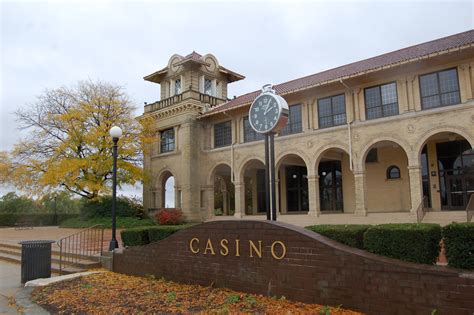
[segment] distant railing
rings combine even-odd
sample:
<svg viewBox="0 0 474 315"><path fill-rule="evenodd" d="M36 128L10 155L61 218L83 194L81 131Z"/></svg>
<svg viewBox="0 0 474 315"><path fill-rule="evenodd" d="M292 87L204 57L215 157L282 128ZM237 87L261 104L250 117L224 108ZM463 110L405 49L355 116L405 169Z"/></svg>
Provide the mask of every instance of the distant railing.
<svg viewBox="0 0 474 315"><path fill-rule="evenodd" d="M426 213L428 207L427 202L428 201L427 196L424 196L418 207L416 212L417 216L417 223L421 223Z"/></svg>
<svg viewBox="0 0 474 315"><path fill-rule="evenodd" d="M471 222L474 215L474 193L471 193L468 204L466 208L467 216L467 222Z"/></svg>
<svg viewBox="0 0 474 315"><path fill-rule="evenodd" d="M209 95L200 93L199 96L199 100L204 103L208 104L212 107L217 105L223 103L225 100Z"/></svg>
<svg viewBox="0 0 474 315"><path fill-rule="evenodd" d="M161 100L151 104L145 105L145 112L150 112L158 110L172 105L176 103L181 102L183 98L183 94L178 94L162 100Z"/></svg>
<svg viewBox="0 0 474 315"><path fill-rule="evenodd" d="M145 105L145 113L151 112L165 108L189 98L192 99L199 99L199 101L205 104L209 104L211 108L215 106L223 103L228 100L206 94L200 93L196 91L184 91L185 96L183 98L183 93L175 95L165 99L149 104Z"/></svg>
<svg viewBox="0 0 474 315"><path fill-rule="evenodd" d="M60 274L62 274L63 265L66 263L73 264L94 255L102 256L104 235L104 227L102 224L96 225L63 238L57 241L60 251L60 255L59 264Z"/></svg>

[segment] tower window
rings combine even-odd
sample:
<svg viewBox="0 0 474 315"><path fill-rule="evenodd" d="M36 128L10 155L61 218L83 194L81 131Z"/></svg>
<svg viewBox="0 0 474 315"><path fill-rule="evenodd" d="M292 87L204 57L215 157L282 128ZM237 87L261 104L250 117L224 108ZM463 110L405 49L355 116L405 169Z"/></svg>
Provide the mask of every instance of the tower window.
<svg viewBox="0 0 474 315"><path fill-rule="evenodd" d="M211 95L211 96L213 95L212 90L212 80L208 79L205 79L204 82L204 94Z"/></svg>
<svg viewBox="0 0 474 315"><path fill-rule="evenodd" d="M177 95L177 94L181 94L182 89L181 88L181 79L177 79L176 78L174 87L175 89L174 94Z"/></svg>
<svg viewBox="0 0 474 315"><path fill-rule="evenodd" d="M174 130L175 129L172 128L164 130L161 133L160 143L161 149L161 153L171 152L174 151L175 147L175 135Z"/></svg>

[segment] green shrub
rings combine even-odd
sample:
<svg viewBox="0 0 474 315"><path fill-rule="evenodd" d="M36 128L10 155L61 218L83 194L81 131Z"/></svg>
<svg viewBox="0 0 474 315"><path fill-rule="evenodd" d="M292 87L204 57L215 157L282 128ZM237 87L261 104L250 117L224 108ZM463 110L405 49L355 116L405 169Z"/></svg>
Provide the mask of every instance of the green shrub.
<svg viewBox="0 0 474 315"><path fill-rule="evenodd" d="M121 231L121 238L124 245L125 246L133 246L144 245L149 243L148 230L149 230L148 226L143 228L137 228Z"/></svg>
<svg viewBox="0 0 474 315"><path fill-rule="evenodd" d="M163 239L169 236L182 229L189 227L189 225L177 225L173 226L169 225L167 226L158 226L152 227L148 229L148 235L149 241L150 243L158 241Z"/></svg>
<svg viewBox="0 0 474 315"><path fill-rule="evenodd" d="M80 212L82 217L86 219L96 217L111 217L112 205L112 196L104 196L94 200L83 200L81 206ZM143 215L143 208L140 202L132 198L127 197L123 196L119 196L116 200L116 213L117 217L135 217Z"/></svg>
<svg viewBox="0 0 474 315"><path fill-rule="evenodd" d="M364 249L363 244L363 236L365 231L372 226L368 225L315 225L306 227L308 229L315 232L334 240L349 246L355 247L360 249Z"/></svg>
<svg viewBox="0 0 474 315"><path fill-rule="evenodd" d="M444 242L446 254L448 261L448 265L457 268L474 269L474 223L453 223L444 227L442 233L443 231Z"/></svg>
<svg viewBox="0 0 474 315"><path fill-rule="evenodd" d="M122 239L124 246L132 246L143 245L161 240L169 236L178 231L193 226L188 224L189 225L176 225L172 226L170 225L139 228L125 230L121 232Z"/></svg>
<svg viewBox="0 0 474 315"><path fill-rule="evenodd" d="M19 196L14 192L10 192L0 197L0 213L5 214L12 213L10 214L27 213L37 213L41 211L41 209L38 204L33 200L25 196Z"/></svg>
<svg viewBox="0 0 474 315"><path fill-rule="evenodd" d="M437 224L384 224L370 227L364 234L364 248L369 251L376 254L416 263L432 264L436 262L438 257L440 248L439 243L441 239L441 227Z"/></svg>

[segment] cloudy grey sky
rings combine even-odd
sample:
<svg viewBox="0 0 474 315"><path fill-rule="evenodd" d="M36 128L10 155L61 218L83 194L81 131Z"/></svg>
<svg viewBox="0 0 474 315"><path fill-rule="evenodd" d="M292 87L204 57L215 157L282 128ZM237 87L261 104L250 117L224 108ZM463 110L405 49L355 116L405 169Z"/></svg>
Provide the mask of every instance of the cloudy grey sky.
<svg viewBox="0 0 474 315"><path fill-rule="evenodd" d="M222 65L246 76L245 80L229 85L229 96L238 95L258 89L265 83L279 83L412 45L474 28L473 15L473 1L349 1L261 2L255 1L217 2L99 1L0 1L1 29L0 150L9 150L22 136L15 128L14 109L33 103L44 90L73 84L79 80L98 79L114 82L123 86L138 106L137 115L143 111L142 103L159 100L159 86L141 78L165 66L173 53L184 55L194 51L214 54Z"/></svg>

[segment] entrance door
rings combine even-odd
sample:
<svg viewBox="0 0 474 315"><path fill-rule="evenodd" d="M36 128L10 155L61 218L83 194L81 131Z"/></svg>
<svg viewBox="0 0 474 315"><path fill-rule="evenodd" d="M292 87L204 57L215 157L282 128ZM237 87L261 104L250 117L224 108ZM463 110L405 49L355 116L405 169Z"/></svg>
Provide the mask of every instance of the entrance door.
<svg viewBox="0 0 474 315"><path fill-rule="evenodd" d="M320 162L319 167L319 178L320 200L320 211L335 211L342 212L343 210L342 176L341 163L340 161L326 161L324 162Z"/></svg>
<svg viewBox="0 0 474 315"><path fill-rule="evenodd" d="M460 174L458 175L446 175L446 184L448 209L453 210L462 210L466 209L471 194L474 193L474 175L470 174Z"/></svg>

